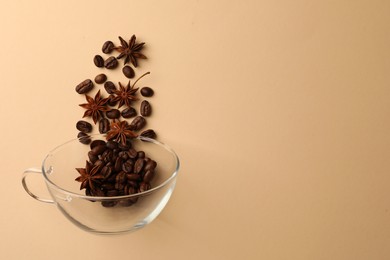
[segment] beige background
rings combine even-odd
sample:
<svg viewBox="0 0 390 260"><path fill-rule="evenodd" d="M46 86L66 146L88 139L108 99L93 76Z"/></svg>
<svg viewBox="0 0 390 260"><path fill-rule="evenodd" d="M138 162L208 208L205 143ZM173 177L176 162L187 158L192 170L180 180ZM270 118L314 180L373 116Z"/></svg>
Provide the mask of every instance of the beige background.
<svg viewBox="0 0 390 260"><path fill-rule="evenodd" d="M35 0L7 1L0 2L0 21L1 27L0 58L1 83L0 122L2 179L0 183L1 205L0 223L1 227L0 259L290 259L390 259L390 159L390 2L385 0L325 1L298 0L254 1L53 1ZM102 237L83 232L66 220L54 206L40 203L29 197L20 186L21 173L26 167L39 166L46 153L55 146L76 136L75 123L84 112L76 105L85 101L73 90L76 84L98 72L91 61L104 41L121 35L127 38L134 33L148 45L145 53L150 59L141 63L140 70L153 72L142 84L153 86L156 92L153 102L155 112L151 121L161 140L174 148L181 158L182 166L174 195L162 214L152 224L141 230L124 236Z"/></svg>

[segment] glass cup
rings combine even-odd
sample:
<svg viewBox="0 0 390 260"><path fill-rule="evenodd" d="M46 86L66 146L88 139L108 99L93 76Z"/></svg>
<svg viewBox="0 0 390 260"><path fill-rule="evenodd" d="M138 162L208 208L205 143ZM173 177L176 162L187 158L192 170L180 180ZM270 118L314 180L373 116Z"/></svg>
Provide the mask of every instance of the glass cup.
<svg viewBox="0 0 390 260"><path fill-rule="evenodd" d="M73 139L57 147L50 152L43 161L41 170L33 168L26 169L22 178L22 184L27 193L38 201L55 204L65 217L81 229L94 233L105 234L115 234L134 231L145 226L156 218L167 204L174 189L179 168L179 159L175 152L166 145L155 140L141 136L132 140L132 146L138 151L144 151L146 156L156 161L155 176L151 182L151 189L130 195L107 197L89 196L85 195L85 190L80 190L80 183L74 180L80 175L75 168L84 168L90 149L89 145L82 144L79 139ZM42 174L51 198L43 198L37 195L29 188L28 179L32 173ZM105 135L92 135L90 140L105 140ZM134 204L127 202L135 202Z"/></svg>

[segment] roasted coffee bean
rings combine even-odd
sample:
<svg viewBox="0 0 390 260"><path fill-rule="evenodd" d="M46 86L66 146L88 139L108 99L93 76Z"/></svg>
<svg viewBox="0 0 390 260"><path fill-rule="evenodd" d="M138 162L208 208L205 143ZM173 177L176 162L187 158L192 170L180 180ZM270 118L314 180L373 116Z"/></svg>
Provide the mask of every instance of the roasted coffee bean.
<svg viewBox="0 0 390 260"><path fill-rule="evenodd" d="M104 162L103 161L99 159L100 160L98 160L92 165L97 166L99 167L97 168L102 168L104 166Z"/></svg>
<svg viewBox="0 0 390 260"><path fill-rule="evenodd" d="M122 110L121 114L123 118L130 118L136 116L137 114L136 110L132 107L128 107L126 108L123 110Z"/></svg>
<svg viewBox="0 0 390 260"><path fill-rule="evenodd" d="M109 57L106 61L105 59L104 66L105 68L110 69L114 69L118 66L118 62L116 58L113 56Z"/></svg>
<svg viewBox="0 0 390 260"><path fill-rule="evenodd" d="M103 73L100 73L102 74L98 74L95 78L94 81L98 84L102 84L107 80L107 76Z"/></svg>
<svg viewBox="0 0 390 260"><path fill-rule="evenodd" d="M137 158L137 157L138 154L136 150L132 148L133 149L129 149L128 153L129 157L133 159Z"/></svg>
<svg viewBox="0 0 390 260"><path fill-rule="evenodd" d="M113 157L113 153L112 150L108 149L107 149L101 154L101 158L106 164L106 165L111 162Z"/></svg>
<svg viewBox="0 0 390 260"><path fill-rule="evenodd" d="M155 139L156 137L156 132L155 134L154 130L150 129L143 131L140 135L144 137L149 137L147 138Z"/></svg>
<svg viewBox="0 0 390 260"><path fill-rule="evenodd" d="M118 205L122 206L123 207L127 207L131 206L135 203L134 200L135 202L137 198L128 198L130 199L125 199L118 201Z"/></svg>
<svg viewBox="0 0 390 260"><path fill-rule="evenodd" d="M145 152L143 151L138 151L137 154L137 158L145 158Z"/></svg>
<svg viewBox="0 0 390 260"><path fill-rule="evenodd" d="M130 158L128 152L129 151L120 151L118 154L119 158L120 157L124 160L128 160Z"/></svg>
<svg viewBox="0 0 390 260"><path fill-rule="evenodd" d="M115 105L119 102L115 99L115 95L111 94L112 95L109 95L107 104L110 106L117 106Z"/></svg>
<svg viewBox="0 0 390 260"><path fill-rule="evenodd" d="M107 41L103 44L102 48L102 52L106 54L110 54L113 50L114 49L114 45L112 41Z"/></svg>
<svg viewBox="0 0 390 260"><path fill-rule="evenodd" d="M139 182L135 181L128 180L127 183L128 185L135 188L136 189L138 189L139 185Z"/></svg>
<svg viewBox="0 0 390 260"><path fill-rule="evenodd" d="M99 133L104 134L102 133L107 133L109 131L110 127L110 123L108 119L104 118L103 118L99 120Z"/></svg>
<svg viewBox="0 0 390 260"><path fill-rule="evenodd" d="M116 190L115 191L115 186L112 187L114 187L113 189L107 190L106 195L106 196L111 197L118 196L119 194L118 190Z"/></svg>
<svg viewBox="0 0 390 260"><path fill-rule="evenodd" d="M103 182L101 185L101 188L106 190L107 192L113 190L115 190L115 185L112 183L107 182Z"/></svg>
<svg viewBox="0 0 390 260"><path fill-rule="evenodd" d="M140 92L142 96L146 97L150 97L154 95L154 92L152 88L148 87L145 87L141 88Z"/></svg>
<svg viewBox="0 0 390 260"><path fill-rule="evenodd" d="M123 67L122 70L123 74L128 78L133 78L135 76L135 72L134 71L130 66L127 65Z"/></svg>
<svg viewBox="0 0 390 260"><path fill-rule="evenodd" d="M151 187L152 186L148 183L144 182L142 182L139 187L139 192L143 192L149 190Z"/></svg>
<svg viewBox="0 0 390 260"><path fill-rule="evenodd" d="M92 141L90 145L90 147L91 151L94 147L101 145L106 145L106 142L103 140L98 139L93 141Z"/></svg>
<svg viewBox="0 0 390 260"><path fill-rule="evenodd" d="M154 170L157 166L157 162L153 160L148 160L144 168L144 171Z"/></svg>
<svg viewBox="0 0 390 260"><path fill-rule="evenodd" d="M127 180L130 181L139 181L141 178L142 177L138 174L132 173L128 173L127 176Z"/></svg>
<svg viewBox="0 0 390 260"><path fill-rule="evenodd" d="M131 147L131 143L128 139L125 144L122 144L120 141L118 144L118 148L123 151L128 151Z"/></svg>
<svg viewBox="0 0 390 260"><path fill-rule="evenodd" d="M143 100L141 103L140 110L141 115L147 117L145 116L150 116L152 111L151 105L150 104L147 100Z"/></svg>
<svg viewBox="0 0 390 260"><path fill-rule="evenodd" d="M155 175L155 171L153 170L149 170L145 172L143 179L143 181L148 183L153 179Z"/></svg>
<svg viewBox="0 0 390 260"><path fill-rule="evenodd" d="M109 141L108 140L106 144L107 148L108 148L112 150L117 149L118 147L118 143L114 141L110 140Z"/></svg>
<svg viewBox="0 0 390 260"><path fill-rule="evenodd" d="M146 125L146 122L145 118L141 116L138 116L134 118L130 125L130 128L133 130L137 131L141 129Z"/></svg>
<svg viewBox="0 0 390 260"><path fill-rule="evenodd" d="M102 56L98 55L95 55L93 60L95 65L98 67L104 67L104 58L103 60Z"/></svg>
<svg viewBox="0 0 390 260"><path fill-rule="evenodd" d="M76 86L76 92L79 94L85 94L89 92L89 91L93 89L94 85L92 81L90 79L86 79Z"/></svg>
<svg viewBox="0 0 390 260"><path fill-rule="evenodd" d="M113 206L117 205L118 202L115 200L105 200L101 202L101 205L104 207L115 207Z"/></svg>
<svg viewBox="0 0 390 260"><path fill-rule="evenodd" d="M134 161L128 160L126 161L122 164L122 170L127 173L128 173L132 172L134 163L132 162Z"/></svg>
<svg viewBox="0 0 390 260"><path fill-rule="evenodd" d="M112 109L106 112L106 116L110 119L117 119L119 118L121 114L119 110L117 109Z"/></svg>
<svg viewBox="0 0 390 260"><path fill-rule="evenodd" d="M76 128L81 132L88 133L92 131L92 125L89 123L85 121L81 120L76 123Z"/></svg>
<svg viewBox="0 0 390 260"><path fill-rule="evenodd" d="M137 159L134 165L134 170L133 168L134 173L138 174L143 170L144 164L144 159L142 158L138 158L140 159Z"/></svg>
<svg viewBox="0 0 390 260"><path fill-rule="evenodd" d="M94 155L90 150L88 153L89 162L90 161L91 163L95 163L98 159L98 156Z"/></svg>
<svg viewBox="0 0 390 260"><path fill-rule="evenodd" d="M78 139L79 137L79 141L84 144L89 144L91 141L91 139L89 135L85 133L81 132L79 132L77 136Z"/></svg>
<svg viewBox="0 0 390 260"><path fill-rule="evenodd" d="M116 176L116 183L120 183L122 184L126 182L127 181L127 177L125 172L121 171L123 172L119 172Z"/></svg>
<svg viewBox="0 0 390 260"><path fill-rule="evenodd" d="M120 157L118 157L115 162L114 167L115 171L119 172L120 171L122 170L123 159Z"/></svg>
<svg viewBox="0 0 390 260"><path fill-rule="evenodd" d="M100 173L103 177L105 179L109 177L111 175L112 171L110 167L106 166L104 166L100 171Z"/></svg>
<svg viewBox="0 0 390 260"><path fill-rule="evenodd" d="M96 155L96 156L101 154L107 149L106 145L100 145L93 147L92 151L91 149L92 154Z"/></svg>
<svg viewBox="0 0 390 260"><path fill-rule="evenodd" d="M107 81L104 83L104 87L107 93L110 94L114 94L117 89L115 85L112 81Z"/></svg>

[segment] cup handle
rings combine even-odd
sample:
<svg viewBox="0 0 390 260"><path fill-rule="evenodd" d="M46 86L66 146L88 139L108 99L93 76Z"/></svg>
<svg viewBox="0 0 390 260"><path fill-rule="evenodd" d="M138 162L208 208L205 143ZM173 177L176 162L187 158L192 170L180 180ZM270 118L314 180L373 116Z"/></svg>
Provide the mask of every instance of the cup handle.
<svg viewBox="0 0 390 260"><path fill-rule="evenodd" d="M28 194L33 198L41 202L48 203L53 203L55 202L51 199L47 199L39 197L29 190L26 179L28 175L29 174L31 173L42 174L42 171L38 169L34 168L27 168L23 173L22 179L22 183L23 187Z"/></svg>

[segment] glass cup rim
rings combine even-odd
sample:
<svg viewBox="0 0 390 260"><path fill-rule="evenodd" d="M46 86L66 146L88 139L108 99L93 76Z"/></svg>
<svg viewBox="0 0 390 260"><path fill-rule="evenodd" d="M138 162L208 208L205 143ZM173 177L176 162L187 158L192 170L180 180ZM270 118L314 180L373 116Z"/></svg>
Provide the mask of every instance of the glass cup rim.
<svg viewBox="0 0 390 260"><path fill-rule="evenodd" d="M180 161L176 153L172 148L165 144L154 139L138 135L135 139L148 142L153 143L162 147L172 154L176 162L176 166L174 171L167 179L157 186L145 191L129 195L111 196L110 197L104 196L92 196L79 194L62 188L53 182L48 178L48 174L45 168L45 164L47 159L54 153L61 148L66 145L73 142L78 141L83 137L79 138L75 138L61 144L56 147L50 151L45 157L42 163L41 170L45 180L48 185L66 195L70 196L89 200L100 201L110 201L118 199L124 199L143 196L152 193L159 190L164 187L174 179L175 179L178 173L180 166ZM91 134L90 137L99 136L105 136L105 134Z"/></svg>

